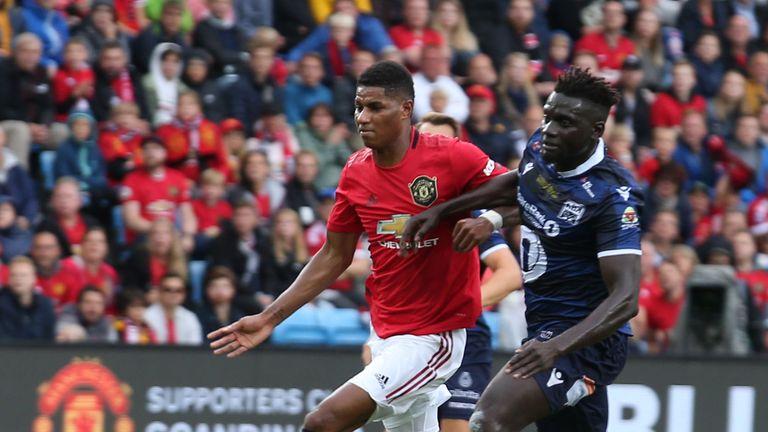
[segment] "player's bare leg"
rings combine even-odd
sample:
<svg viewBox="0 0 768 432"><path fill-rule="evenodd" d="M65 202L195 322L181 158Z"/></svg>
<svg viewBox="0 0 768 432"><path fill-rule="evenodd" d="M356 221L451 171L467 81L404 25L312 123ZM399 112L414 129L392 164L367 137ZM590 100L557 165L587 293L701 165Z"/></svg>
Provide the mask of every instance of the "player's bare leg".
<svg viewBox="0 0 768 432"><path fill-rule="evenodd" d="M444 419L440 421L440 432L470 432L469 422L467 420L459 419Z"/></svg>
<svg viewBox="0 0 768 432"><path fill-rule="evenodd" d="M471 432L518 432L527 426L551 414L549 404L534 378L520 379L515 378L501 370L492 380L478 402L477 406L469 422Z"/></svg>
<svg viewBox="0 0 768 432"><path fill-rule="evenodd" d="M346 383L335 391L306 416L302 430L310 432L340 432L353 431L364 425L373 414L376 408L376 404L365 391L353 384Z"/></svg>

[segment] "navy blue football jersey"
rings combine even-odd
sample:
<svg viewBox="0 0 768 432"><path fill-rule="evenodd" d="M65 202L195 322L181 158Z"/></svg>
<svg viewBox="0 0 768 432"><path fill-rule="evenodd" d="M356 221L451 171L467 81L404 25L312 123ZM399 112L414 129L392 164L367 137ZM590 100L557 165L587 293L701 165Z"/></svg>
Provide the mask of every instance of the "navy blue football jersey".
<svg viewBox="0 0 768 432"><path fill-rule="evenodd" d="M598 258L607 256L627 254L640 254L640 231L638 210L642 202L642 192L630 174L614 160L605 156L605 147L602 139L592 156L580 166L568 172L557 172L554 166L543 161L540 150L541 134L540 128L530 137L519 166L519 178L518 199L522 221L520 261L525 290L526 314L529 330L538 329L548 323L577 322L588 316L609 295L601 274ZM625 324L619 331L630 335L629 325Z"/></svg>

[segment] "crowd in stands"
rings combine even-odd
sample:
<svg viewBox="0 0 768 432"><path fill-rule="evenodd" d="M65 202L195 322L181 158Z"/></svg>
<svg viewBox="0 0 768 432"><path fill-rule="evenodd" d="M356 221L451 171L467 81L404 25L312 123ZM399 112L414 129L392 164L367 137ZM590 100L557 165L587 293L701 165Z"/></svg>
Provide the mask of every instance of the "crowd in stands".
<svg viewBox="0 0 768 432"><path fill-rule="evenodd" d="M764 0L187 0L3 0L0 4L0 326L0 340L88 341L133 344L201 344L205 333L265 307L284 291L322 245L339 174L349 155L363 147L354 123L356 77L377 60L402 62L413 74L415 86L414 123L431 111L449 114L463 125L462 136L502 164L515 169L530 134L542 123L542 106L560 74L572 66L587 68L615 85L622 98L610 117L604 138L608 154L633 173L645 190L646 201L640 217L644 232L640 313L633 323L637 350L664 353L673 343L676 324L685 310L687 281L700 263L732 266L747 317L743 324L751 352L763 352L768 344L768 106L768 6ZM364 238L350 268L318 301L333 307L366 310L361 282L371 270ZM506 231L511 249L518 251L518 230ZM192 271L191 263L202 263L205 272Z"/></svg>

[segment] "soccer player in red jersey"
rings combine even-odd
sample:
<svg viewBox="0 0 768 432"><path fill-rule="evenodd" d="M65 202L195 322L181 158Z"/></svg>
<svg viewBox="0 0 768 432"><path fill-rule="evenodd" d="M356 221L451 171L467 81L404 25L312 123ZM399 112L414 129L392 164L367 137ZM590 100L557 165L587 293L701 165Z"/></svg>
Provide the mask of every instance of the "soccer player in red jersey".
<svg viewBox="0 0 768 432"><path fill-rule="evenodd" d="M467 213L446 221L420 242L406 245L422 251L407 258L399 257L399 234L410 216L487 182L505 171L472 144L439 135L420 134L410 125L414 94L412 78L405 68L395 62L381 62L370 67L359 78L355 104L355 119L366 147L350 157L341 175L334 208L328 223L327 242L304 269L292 286L260 314L246 317L209 335L216 354L239 355L265 341L277 325L331 284L350 265L360 234L366 231L371 241L372 273L367 282L367 299L371 308L373 332L371 336L372 362L325 400L305 418L304 431L351 431L370 421L382 421L389 432L412 431L437 432L437 407L451 396L444 383L461 364L466 335L465 329L473 326L480 313L479 262L477 252L457 253L452 248L452 226Z"/></svg>

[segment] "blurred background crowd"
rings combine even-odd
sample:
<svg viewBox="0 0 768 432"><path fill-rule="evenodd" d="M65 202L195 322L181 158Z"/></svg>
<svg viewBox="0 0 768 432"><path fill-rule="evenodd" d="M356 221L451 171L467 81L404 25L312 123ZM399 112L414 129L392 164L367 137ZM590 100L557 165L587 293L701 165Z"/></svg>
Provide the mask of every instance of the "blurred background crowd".
<svg viewBox="0 0 768 432"><path fill-rule="evenodd" d="M614 83L621 95L604 135L607 152L633 173L645 189L641 312L633 322L636 351L656 353L668 351L749 353L765 351L768 331L768 6L764 0L20 0L0 1L0 339L141 344L201 344L205 333L262 308L285 290L322 244L339 174L349 154L363 147L353 121L356 78L377 60L396 60L413 72L416 93L414 122L430 111L448 113L463 125L462 135L500 163L515 168L528 137L542 122L542 105L559 75L575 64ZM315 307L357 310L365 322L364 280L371 268L364 239L349 270L315 302ZM520 294L500 307L501 327L521 324ZM518 230L504 232L513 251L519 250Z"/></svg>

